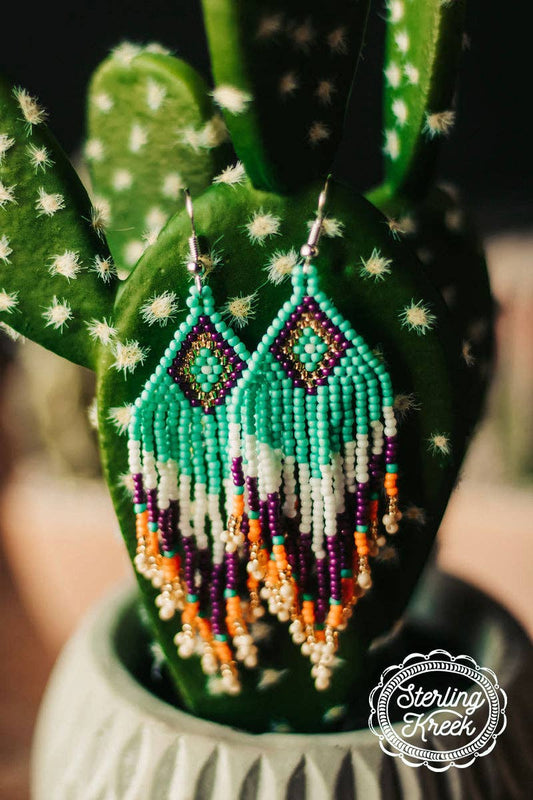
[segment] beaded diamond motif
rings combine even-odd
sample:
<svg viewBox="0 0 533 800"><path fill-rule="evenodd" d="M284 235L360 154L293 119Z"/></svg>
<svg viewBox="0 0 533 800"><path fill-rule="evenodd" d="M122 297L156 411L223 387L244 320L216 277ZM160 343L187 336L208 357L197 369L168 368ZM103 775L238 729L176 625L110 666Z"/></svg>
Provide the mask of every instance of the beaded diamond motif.
<svg viewBox="0 0 533 800"><path fill-rule="evenodd" d="M335 326L313 297L306 296L290 315L287 322L271 345L270 350L281 365L288 377L292 379L295 386L304 386L308 392L315 394L319 385L326 385L328 377L348 347L349 342L339 328Z"/></svg>
<svg viewBox="0 0 533 800"><path fill-rule="evenodd" d="M238 376L244 368L245 364L225 337L205 315L200 315L184 339L180 349L168 370L169 373L193 406L201 406L207 412L215 406L223 404L225 398L235 384Z"/></svg>

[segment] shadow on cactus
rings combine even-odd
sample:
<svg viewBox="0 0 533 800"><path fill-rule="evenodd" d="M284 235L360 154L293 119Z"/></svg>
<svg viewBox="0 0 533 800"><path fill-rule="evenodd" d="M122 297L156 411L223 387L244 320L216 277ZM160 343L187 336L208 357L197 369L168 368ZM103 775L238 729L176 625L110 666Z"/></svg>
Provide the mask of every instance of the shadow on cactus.
<svg viewBox="0 0 533 800"><path fill-rule="evenodd" d="M331 179L324 217L316 205L342 130L341 122L363 37L368 6L340 0L323 13L315 3L244 4L235 0L203 0L215 82L212 92L192 68L157 47L119 46L93 76L89 97L89 136L85 152L91 169L92 203L45 123L46 113L29 93L2 82L0 89L0 309L2 324L97 373L100 447L104 469L128 550L135 567L145 615L163 654L178 702L195 714L251 730L324 731L345 723L363 692L369 645L399 620L427 558L481 406L490 350L491 307L484 262L449 197L432 189L429 163L439 134L446 134L452 119L447 110L460 40L459 3L427 2L418 17L409 2L390 2L385 98L390 118L385 142L386 182L366 199ZM191 220L183 205L184 186L191 187L196 233L191 254ZM310 230L321 233L320 252L299 256Z"/></svg>

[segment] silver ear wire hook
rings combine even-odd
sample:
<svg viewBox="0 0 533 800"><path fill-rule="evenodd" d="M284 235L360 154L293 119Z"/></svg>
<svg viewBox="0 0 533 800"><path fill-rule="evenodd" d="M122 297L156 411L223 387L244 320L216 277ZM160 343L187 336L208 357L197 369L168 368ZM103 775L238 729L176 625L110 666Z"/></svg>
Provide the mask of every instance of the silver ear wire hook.
<svg viewBox="0 0 533 800"><path fill-rule="evenodd" d="M327 200L327 196L331 174L327 176L323 189L318 197L317 215L311 227L307 241L300 249L300 254L304 261L304 266L309 266L311 262L318 254L318 243L323 230L323 224L325 215L324 212Z"/></svg>
<svg viewBox="0 0 533 800"><path fill-rule="evenodd" d="M187 269L194 277L196 288L200 294L203 285L202 278L203 268L200 260L199 245L195 227L193 206L189 188L184 189L186 209L191 223L192 234L188 239L189 246L190 260L187 265Z"/></svg>

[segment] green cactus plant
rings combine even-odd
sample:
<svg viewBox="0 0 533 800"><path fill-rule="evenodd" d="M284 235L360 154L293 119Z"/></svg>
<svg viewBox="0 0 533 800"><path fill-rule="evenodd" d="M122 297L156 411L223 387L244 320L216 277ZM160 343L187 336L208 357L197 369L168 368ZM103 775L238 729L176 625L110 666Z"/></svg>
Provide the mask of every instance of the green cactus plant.
<svg viewBox="0 0 533 800"><path fill-rule="evenodd" d="M108 199L112 214L108 230L45 125L44 114L32 97L0 84L0 319L59 354L97 371L99 438L104 469L130 557L134 559L137 546L125 435L133 403L156 368L175 329L185 318L190 276L186 268L191 224L178 198L160 195L165 176L175 173L195 187L194 208L203 261L217 304L252 351L290 293L288 279L315 213L316 201L342 130L341 119L365 30L367 4L339 0L325 12L320 3L295 0L264 12L262 3L231 0L204 0L203 6L215 79L214 100L221 106L238 160L221 147L200 148L194 156L176 140L176 126L198 134L214 117L208 91L190 68L166 54L124 49L98 69L90 88L88 148L94 196ZM400 132L402 158L388 169L384 186L365 199L332 180L317 267L327 294L387 364L397 396L401 449L402 530L374 566L374 588L358 605L348 630L342 634L330 689L317 693L306 662L279 623L261 621L253 630L260 652L260 669L243 670L241 694L228 697L215 679L204 676L198 658L180 659L173 641L178 623L161 619L154 603L156 592L143 576L137 576L146 618L163 651L178 702L200 716L256 731L284 728L301 731L328 730L345 723L361 696L369 644L398 620L425 563L459 468L483 395L483 375L465 354L465 332L475 319L483 319L490 334L490 300L481 256L460 230L449 232L451 213L458 214L445 195L430 191L429 143L424 134L429 115L440 112L451 91L458 10L439 0L425 0L415 25L411 0L390 2L389 39L396 42L398 19L406 21L410 61L401 65L409 83L402 98L414 131ZM161 229L146 244L133 268L123 254L130 241L140 240L152 207L160 208ZM113 183L116 170L126 170L140 191L124 195ZM439 290L451 284L456 285L457 307L448 308ZM309 142L309 124L322 123L328 135ZM407 217L418 222L414 248L407 231ZM132 272L124 282L118 280L114 263ZM420 263L421 248L432 251L432 265ZM451 253L461 269L444 274ZM467 296L466 270L473 275L473 288ZM479 356L490 356L487 336ZM334 73L334 86L319 88ZM164 99L165 115L157 117Z"/></svg>
<svg viewBox="0 0 533 800"><path fill-rule="evenodd" d="M401 0L389 0L387 11L383 104L384 128L383 134L384 176L382 183L367 194L368 199L388 217L391 234L408 240L433 281L445 298L462 344L462 357L471 371L464 397L463 415L472 430L480 414L490 376L490 364L493 348L491 321L494 313L486 265L479 241L453 187L436 188L432 185L440 143L452 132L455 121L453 103L458 64L466 39L464 31L465 2L459 0L418 4Z"/></svg>
<svg viewBox="0 0 533 800"><path fill-rule="evenodd" d="M201 193L228 162L231 152L227 144L228 135L224 122L214 106L203 79L186 63L166 53L125 43L116 49L94 74L89 91L88 138L85 145L85 157L90 166L95 196L92 202L100 209L106 225L106 235L117 266L125 275L131 270L146 247L154 240L168 219L181 204L185 185L196 195Z"/></svg>
<svg viewBox="0 0 533 800"><path fill-rule="evenodd" d="M247 3L242 0L203 0L203 8L216 86L213 97L222 110L238 156L246 166L247 173L257 188L284 192L328 171L338 146L346 102L363 42L369 5L369 0L353 3L337 0L327 6L302 2L282 3Z"/></svg>
<svg viewBox="0 0 533 800"><path fill-rule="evenodd" d="M431 181L440 140L451 132L455 121L453 98L458 62L464 39L463 27L465 4L464 0L447 0L419 5L409 0L392 0L387 4L388 20L385 53L383 105L384 122L383 145L385 177L382 185L369 196L380 209L394 213L424 198Z"/></svg>

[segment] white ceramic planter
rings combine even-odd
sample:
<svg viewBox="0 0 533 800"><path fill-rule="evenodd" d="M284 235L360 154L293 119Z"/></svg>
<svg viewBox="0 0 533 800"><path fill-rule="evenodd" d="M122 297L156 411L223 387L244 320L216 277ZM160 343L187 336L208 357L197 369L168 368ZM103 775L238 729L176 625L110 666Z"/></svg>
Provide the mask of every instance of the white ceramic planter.
<svg viewBox="0 0 533 800"><path fill-rule="evenodd" d="M493 752L466 769L435 773L423 767L415 769L382 753L377 738L368 730L340 733L306 735L274 733L255 735L196 718L155 697L134 678L125 664L139 646L131 620L132 590L117 593L95 609L66 647L57 663L40 713L34 743L32 786L32 800L359 800L402 800L463 800L506 800L531 796L525 788L531 786L530 746L533 742L533 703L528 692L533 678L533 661L530 643L509 615L473 588L456 580L429 572L420 599L406 616L406 627L445 638L447 628L464 632L471 646L480 645L480 662L496 668L508 695L509 723ZM460 610L463 625L456 628Z"/></svg>
<svg viewBox="0 0 533 800"><path fill-rule="evenodd" d="M309 735L269 733L256 736L198 719L162 702L137 683L116 656L113 636L122 611L131 601L131 594L122 591L97 608L66 647L55 668L41 711L35 737L33 767L33 800L194 800L301 800L325 800L329 798L380 797L381 751L376 737L367 730L350 733ZM411 799L421 798L413 769L405 768L400 772L405 791Z"/></svg>

